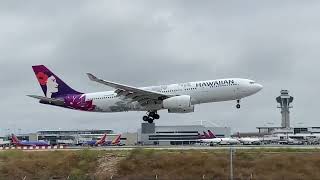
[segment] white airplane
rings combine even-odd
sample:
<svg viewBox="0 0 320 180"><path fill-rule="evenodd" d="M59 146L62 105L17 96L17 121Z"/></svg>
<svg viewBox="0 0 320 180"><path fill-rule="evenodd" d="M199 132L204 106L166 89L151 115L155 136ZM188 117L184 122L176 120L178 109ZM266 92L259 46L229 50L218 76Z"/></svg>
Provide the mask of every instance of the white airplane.
<svg viewBox="0 0 320 180"><path fill-rule="evenodd" d="M10 145L10 141L5 140L1 139L0 140L0 147Z"/></svg>
<svg viewBox="0 0 320 180"><path fill-rule="evenodd" d="M215 137L217 138L207 139L201 139L200 142L203 143L212 144L227 145L231 145L240 144L240 141L236 139L232 138L221 138Z"/></svg>
<svg viewBox="0 0 320 180"><path fill-rule="evenodd" d="M89 73L87 74L90 80L114 88L114 91L110 91L90 93L81 93L71 88L66 84L62 80L43 65L32 66L34 71L45 96L29 95L29 96L40 100L40 103L78 110L96 112L113 112L136 111L146 111L147 113L142 119L152 124L154 119L160 119L158 111L164 109L171 113L189 113L194 112L194 106L198 104L234 100L238 101L236 107L240 109L240 100L246 97L255 94L264 87L252 80L236 78L212 80L191 82L167 85L144 87L139 88L100 79Z"/></svg>
<svg viewBox="0 0 320 180"><path fill-rule="evenodd" d="M200 139L199 141L202 143L212 144L227 145L231 145L240 144L240 141L238 139L232 138L221 138L217 137L209 130L208 130L210 138L211 137L213 138L207 139Z"/></svg>
<svg viewBox="0 0 320 180"><path fill-rule="evenodd" d="M260 145L262 143L262 139L260 139L256 137L242 137L241 138L240 133L238 133L238 138L237 138L240 142L241 143L244 145Z"/></svg>
<svg viewBox="0 0 320 180"><path fill-rule="evenodd" d="M256 138L246 137L242 137L237 139L243 144L246 145L260 145L262 141L260 140L262 139Z"/></svg>

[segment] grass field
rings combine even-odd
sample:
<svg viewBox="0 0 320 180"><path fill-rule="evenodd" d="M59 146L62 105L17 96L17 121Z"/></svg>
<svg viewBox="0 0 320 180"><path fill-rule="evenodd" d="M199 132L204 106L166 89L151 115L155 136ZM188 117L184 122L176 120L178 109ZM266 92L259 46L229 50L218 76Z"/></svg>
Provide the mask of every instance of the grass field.
<svg viewBox="0 0 320 180"><path fill-rule="evenodd" d="M137 149L130 151L100 151L92 150L70 151L29 152L17 151L4 151L0 152L0 179L21 179L25 177L28 179L89 179L108 179L112 176L116 179L155 179L156 175L160 179L228 179L230 170L229 165L229 151L225 150L189 150L185 151L173 150L154 150ZM286 149L256 149L254 150L236 150L234 157L234 175L235 179L255 179L259 180L268 179L320 179L320 150Z"/></svg>

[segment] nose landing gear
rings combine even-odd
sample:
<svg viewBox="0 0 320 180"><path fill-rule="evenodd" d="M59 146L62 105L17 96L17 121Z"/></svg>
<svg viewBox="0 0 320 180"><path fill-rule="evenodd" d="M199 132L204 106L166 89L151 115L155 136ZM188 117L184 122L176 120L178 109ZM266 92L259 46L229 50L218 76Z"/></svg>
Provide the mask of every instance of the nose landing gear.
<svg viewBox="0 0 320 180"><path fill-rule="evenodd" d="M241 108L240 101L241 100L237 100L237 103L236 108L239 109Z"/></svg>
<svg viewBox="0 0 320 180"><path fill-rule="evenodd" d="M158 115L156 111L152 111L154 112L148 112L146 116L143 116L143 121L147 121L149 123L153 123L154 119L159 119L160 117L159 113Z"/></svg>

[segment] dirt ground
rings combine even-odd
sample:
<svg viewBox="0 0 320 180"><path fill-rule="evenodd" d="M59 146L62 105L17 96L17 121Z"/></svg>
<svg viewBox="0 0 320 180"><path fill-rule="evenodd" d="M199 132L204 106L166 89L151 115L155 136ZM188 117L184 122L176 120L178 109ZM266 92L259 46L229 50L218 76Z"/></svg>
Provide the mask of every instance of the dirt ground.
<svg viewBox="0 0 320 180"><path fill-rule="evenodd" d="M123 155L118 155L111 153L106 153L106 154L98 159L98 166L95 173L95 176L100 178L103 179L107 177L111 177L110 178L118 175L118 164L127 157Z"/></svg>

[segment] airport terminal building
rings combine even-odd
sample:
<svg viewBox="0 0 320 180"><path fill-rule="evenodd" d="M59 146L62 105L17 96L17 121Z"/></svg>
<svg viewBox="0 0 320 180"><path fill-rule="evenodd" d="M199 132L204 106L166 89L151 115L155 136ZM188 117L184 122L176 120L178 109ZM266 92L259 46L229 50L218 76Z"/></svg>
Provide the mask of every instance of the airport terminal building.
<svg viewBox="0 0 320 180"><path fill-rule="evenodd" d="M187 145L194 144L198 142L200 137L199 134L202 135L210 130L218 137L230 137L231 133L231 127L208 127L201 125L186 125L164 126L157 126L153 123L142 123L140 128L135 132L131 132L121 133L121 144L126 145ZM110 141L115 139L119 134L110 129L77 130L62 130L40 130L34 133L22 134L17 134L17 136L20 140L33 141L46 141L53 145L61 144L70 145L70 146L83 144L83 142L94 140L98 140L105 134L107 134L107 140Z"/></svg>
<svg viewBox="0 0 320 180"><path fill-rule="evenodd" d="M52 145L62 144L71 145L80 144L84 142L94 140L98 140L105 134L107 134L107 140L112 140L116 138L119 134L115 134L113 130L105 129L96 129L94 130L42 130L35 132L37 133L22 134L18 134L17 136L20 140L33 141L46 141L50 143ZM132 138L129 137L130 142L127 142L127 138L128 134L130 135L130 133L124 133L121 138L121 143L124 144L132 142Z"/></svg>
<svg viewBox="0 0 320 180"><path fill-rule="evenodd" d="M87 141L100 139L99 138L104 134L112 135L115 133L111 130L105 129L102 129L98 130L41 130L36 133L37 135L38 140L42 140L49 141L51 145L52 144L76 144Z"/></svg>
<svg viewBox="0 0 320 180"><path fill-rule="evenodd" d="M202 125L196 125L162 126L157 126L154 124L142 123L141 127L138 131L138 144L143 145L188 145L197 143L199 138L199 133L201 134L210 130L215 133L216 137L230 137L231 133L231 127L206 127Z"/></svg>

